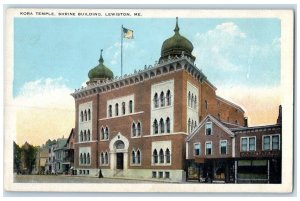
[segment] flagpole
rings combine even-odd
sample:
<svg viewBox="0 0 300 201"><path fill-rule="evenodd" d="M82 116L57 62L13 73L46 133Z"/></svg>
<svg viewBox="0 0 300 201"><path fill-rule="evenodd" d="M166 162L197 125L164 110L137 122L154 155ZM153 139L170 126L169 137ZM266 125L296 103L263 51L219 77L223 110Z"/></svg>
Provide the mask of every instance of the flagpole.
<svg viewBox="0 0 300 201"><path fill-rule="evenodd" d="M121 78L123 75L123 24L121 27Z"/></svg>

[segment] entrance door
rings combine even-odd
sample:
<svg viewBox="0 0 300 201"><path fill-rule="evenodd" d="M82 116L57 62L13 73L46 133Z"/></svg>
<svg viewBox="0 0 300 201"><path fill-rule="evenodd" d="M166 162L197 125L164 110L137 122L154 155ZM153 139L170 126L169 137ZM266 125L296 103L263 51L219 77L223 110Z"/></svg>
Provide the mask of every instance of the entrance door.
<svg viewBox="0 0 300 201"><path fill-rule="evenodd" d="M117 169L123 169L123 153L117 153Z"/></svg>

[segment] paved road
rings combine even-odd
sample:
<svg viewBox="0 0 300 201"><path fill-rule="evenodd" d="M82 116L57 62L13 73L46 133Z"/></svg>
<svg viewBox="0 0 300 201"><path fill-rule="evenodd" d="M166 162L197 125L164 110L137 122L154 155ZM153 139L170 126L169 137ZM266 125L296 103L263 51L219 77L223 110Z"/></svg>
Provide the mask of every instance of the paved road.
<svg viewBox="0 0 300 201"><path fill-rule="evenodd" d="M159 181L149 181L139 180L127 179L105 178L85 177L74 176L54 175L16 175L14 179L14 182L19 183L155 183L159 182L160 183Z"/></svg>

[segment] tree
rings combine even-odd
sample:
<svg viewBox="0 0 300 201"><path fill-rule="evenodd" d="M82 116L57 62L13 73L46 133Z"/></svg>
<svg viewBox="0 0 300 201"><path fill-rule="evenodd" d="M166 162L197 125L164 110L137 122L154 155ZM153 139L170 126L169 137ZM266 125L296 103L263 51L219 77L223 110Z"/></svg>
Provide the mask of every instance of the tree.
<svg viewBox="0 0 300 201"><path fill-rule="evenodd" d="M20 172L21 164L21 148L14 142L13 141L14 160L14 164L13 162L14 167L12 168L14 168L14 172L20 173L18 172Z"/></svg>

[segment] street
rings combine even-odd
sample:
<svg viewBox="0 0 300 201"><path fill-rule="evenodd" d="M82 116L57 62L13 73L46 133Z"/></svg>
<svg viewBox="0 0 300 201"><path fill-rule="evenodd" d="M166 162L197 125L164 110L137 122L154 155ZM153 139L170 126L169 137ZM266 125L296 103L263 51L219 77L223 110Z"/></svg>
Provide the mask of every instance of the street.
<svg viewBox="0 0 300 201"><path fill-rule="evenodd" d="M102 178L90 177L86 177L59 175L15 175L14 180L15 183L162 183L162 181L152 181L138 180L130 179L110 178Z"/></svg>

